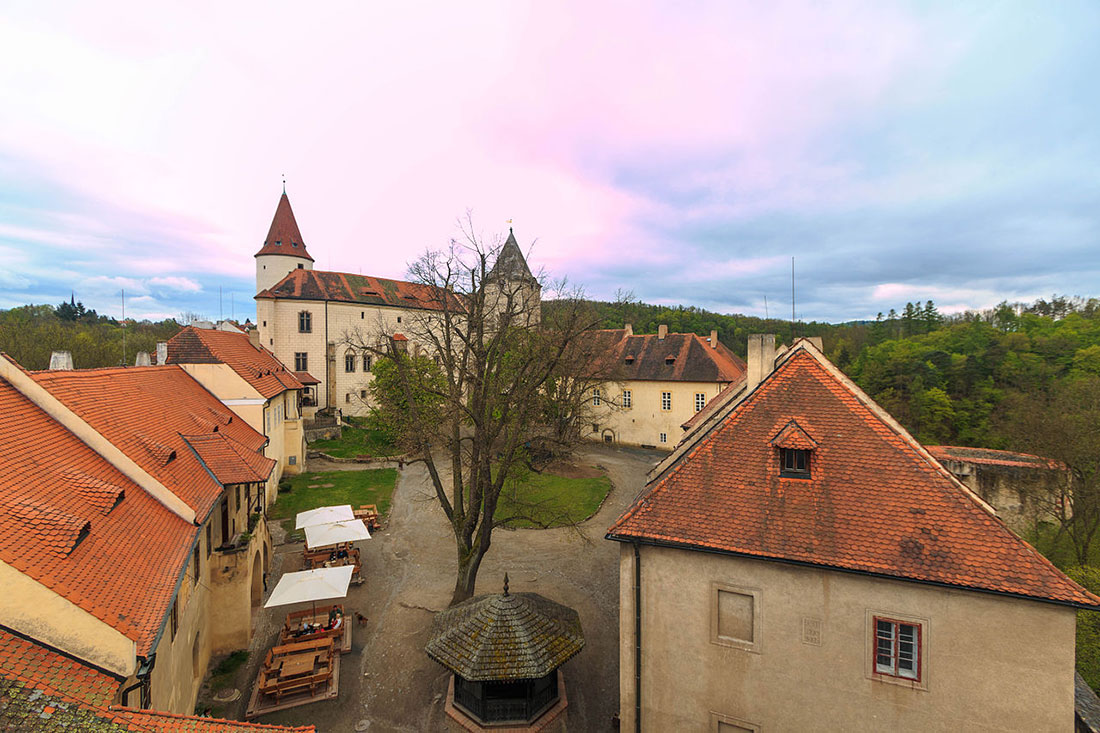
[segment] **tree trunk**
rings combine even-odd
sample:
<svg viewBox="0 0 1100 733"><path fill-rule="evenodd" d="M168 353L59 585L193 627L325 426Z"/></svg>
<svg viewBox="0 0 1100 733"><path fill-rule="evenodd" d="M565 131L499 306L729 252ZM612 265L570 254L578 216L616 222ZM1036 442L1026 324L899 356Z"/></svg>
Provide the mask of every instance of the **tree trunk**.
<svg viewBox="0 0 1100 733"><path fill-rule="evenodd" d="M473 596L478 572L484 553L476 544L474 547L466 549L459 547L458 552L458 569L456 577L456 582L450 606L453 606Z"/></svg>

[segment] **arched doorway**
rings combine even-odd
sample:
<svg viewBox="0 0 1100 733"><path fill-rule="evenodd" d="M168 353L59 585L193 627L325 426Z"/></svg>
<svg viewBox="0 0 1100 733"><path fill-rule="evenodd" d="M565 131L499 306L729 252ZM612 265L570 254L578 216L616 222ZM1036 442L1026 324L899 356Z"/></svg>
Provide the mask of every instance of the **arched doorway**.
<svg viewBox="0 0 1100 733"><path fill-rule="evenodd" d="M262 601L263 585L263 579L261 553L257 552L254 556L252 565L251 586L251 604L252 608L258 607Z"/></svg>
<svg viewBox="0 0 1100 733"><path fill-rule="evenodd" d="M614 443L615 439L614 433L610 428L605 428L602 433L602 441L609 444Z"/></svg>

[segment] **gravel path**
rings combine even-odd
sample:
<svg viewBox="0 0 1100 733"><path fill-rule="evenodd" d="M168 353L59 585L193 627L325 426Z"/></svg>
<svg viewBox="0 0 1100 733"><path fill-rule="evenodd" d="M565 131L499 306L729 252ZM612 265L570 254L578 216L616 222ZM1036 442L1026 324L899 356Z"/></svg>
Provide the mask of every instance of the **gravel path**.
<svg viewBox="0 0 1100 733"><path fill-rule="evenodd" d="M387 527L362 545L365 583L351 589L345 606L368 617L366 624L353 626L353 650L341 660L340 694L336 701L316 703L260 717L257 722L316 725L319 733L343 733L349 731L431 731L443 728L443 702L449 674L423 652L433 614L446 607L452 593L456 564L453 534L435 498L423 464L415 464L400 471ZM602 539L607 528L642 488L646 472L662 455L654 452L594 446L578 455L578 462L603 466L614 486L598 513L579 527L547 530L498 530L478 575L477 593L500 592L506 571L513 591L534 591L578 610L586 638L586 649L563 668L569 701L566 726L573 731L611 731L611 718L618 708L618 545ZM284 613L260 611L249 664L241 673L242 693L249 694L263 652L273 644ZM301 569L301 544L276 545L269 589L283 572ZM310 471L359 470L359 465L310 461ZM243 714L243 698L230 713ZM271 524L273 535L282 533L276 522Z"/></svg>

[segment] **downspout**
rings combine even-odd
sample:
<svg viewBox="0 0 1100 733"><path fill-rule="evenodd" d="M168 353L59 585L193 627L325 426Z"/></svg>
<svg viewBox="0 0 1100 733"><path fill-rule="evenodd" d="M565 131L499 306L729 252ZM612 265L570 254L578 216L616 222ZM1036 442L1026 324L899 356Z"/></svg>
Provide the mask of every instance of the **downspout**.
<svg viewBox="0 0 1100 733"><path fill-rule="evenodd" d="M138 663L138 669L135 674L136 680L134 684L124 689L121 694L121 702L124 707L128 707L128 694L136 689L141 688L141 694L139 704L139 709L148 709L151 705L151 691L150 686L152 669L155 665L156 653L154 652L148 657L137 657Z"/></svg>
<svg viewBox="0 0 1100 733"><path fill-rule="evenodd" d="M642 663L641 659L642 649L641 602L641 580L640 547L639 542L633 542L634 562L634 598L635 628L634 632L635 646L634 652L635 662L635 733L641 733L641 683Z"/></svg>

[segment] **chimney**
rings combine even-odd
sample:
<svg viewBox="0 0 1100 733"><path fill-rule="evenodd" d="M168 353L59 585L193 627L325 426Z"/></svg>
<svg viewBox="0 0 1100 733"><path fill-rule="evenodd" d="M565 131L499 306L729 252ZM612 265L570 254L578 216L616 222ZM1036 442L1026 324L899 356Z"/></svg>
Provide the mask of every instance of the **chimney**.
<svg viewBox="0 0 1100 733"><path fill-rule="evenodd" d="M774 370L774 363L776 355L775 340L775 334L750 334L748 338L748 345L746 383L747 391L750 391Z"/></svg>
<svg viewBox="0 0 1100 733"><path fill-rule="evenodd" d="M631 323L626 323L624 327L625 335L627 337L633 336L633 329Z"/></svg>
<svg viewBox="0 0 1100 733"><path fill-rule="evenodd" d="M668 326L664 324L660 324L658 328L658 339L663 341L666 337L668 332Z"/></svg>
<svg viewBox="0 0 1100 733"><path fill-rule="evenodd" d="M51 355L49 367L50 370L73 370L74 366L71 351L66 350L62 351L53 351Z"/></svg>
<svg viewBox="0 0 1100 733"><path fill-rule="evenodd" d="M157 342L156 347L156 363L159 365L164 365L167 363L168 353L168 347L167 342Z"/></svg>
<svg viewBox="0 0 1100 733"><path fill-rule="evenodd" d="M151 362L149 352L141 351L137 353L135 361L135 366L151 366Z"/></svg>
<svg viewBox="0 0 1100 733"><path fill-rule="evenodd" d="M823 353L823 344L822 337L818 336L814 336L812 337L805 337L807 341L814 345L817 349Z"/></svg>
<svg viewBox="0 0 1100 733"><path fill-rule="evenodd" d="M710 333L709 343L712 349L716 348L718 343L718 334L717 330L712 329Z"/></svg>
<svg viewBox="0 0 1100 733"><path fill-rule="evenodd" d="M260 349L260 337L258 329L254 328L247 332L249 341L255 348Z"/></svg>

